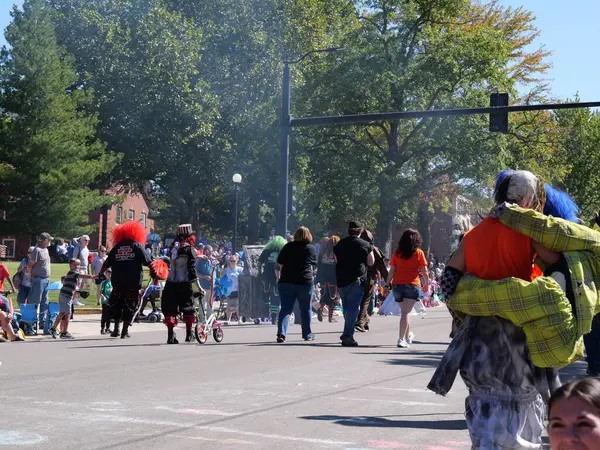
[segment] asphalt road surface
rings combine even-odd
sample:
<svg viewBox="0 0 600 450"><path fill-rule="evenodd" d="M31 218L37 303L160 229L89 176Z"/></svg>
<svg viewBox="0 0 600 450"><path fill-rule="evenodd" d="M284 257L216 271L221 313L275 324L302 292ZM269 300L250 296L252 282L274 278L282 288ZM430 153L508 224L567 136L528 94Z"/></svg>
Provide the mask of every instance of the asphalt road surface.
<svg viewBox="0 0 600 450"><path fill-rule="evenodd" d="M314 323L316 341L302 342L299 325L292 325L286 344L275 344L275 327L269 324L225 327L225 340L219 345L211 339L203 346L196 344L166 345L166 329L160 324L134 326L130 340L113 339L96 334L97 324L73 324L75 341L56 341L47 337L18 344L0 344L2 385L0 396L3 413L0 425L0 446L25 446L48 449L196 449L202 447L225 449L386 449L451 450L471 448L463 415L466 390L459 377L448 397L438 396L424 389L449 341L450 317L445 307L432 309L424 318L412 316L416 341L410 349L396 348L398 317L373 317L371 332L358 334L359 348L343 348L338 344L342 324ZM567 376L579 375L584 368L579 364Z"/></svg>

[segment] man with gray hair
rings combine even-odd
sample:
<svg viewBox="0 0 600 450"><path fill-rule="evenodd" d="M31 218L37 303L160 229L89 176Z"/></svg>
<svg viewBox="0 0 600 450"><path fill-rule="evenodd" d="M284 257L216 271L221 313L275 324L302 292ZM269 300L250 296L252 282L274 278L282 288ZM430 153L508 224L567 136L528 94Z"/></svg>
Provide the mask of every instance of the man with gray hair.
<svg viewBox="0 0 600 450"><path fill-rule="evenodd" d="M45 232L38 235L38 244L33 250L29 261L28 270L28 275L31 282L31 290L29 294L28 301L30 304L39 305L39 324L43 329L45 335L49 334L49 325L47 317L48 309L48 287L51 274L51 262L48 249L51 240L53 239L49 233Z"/></svg>

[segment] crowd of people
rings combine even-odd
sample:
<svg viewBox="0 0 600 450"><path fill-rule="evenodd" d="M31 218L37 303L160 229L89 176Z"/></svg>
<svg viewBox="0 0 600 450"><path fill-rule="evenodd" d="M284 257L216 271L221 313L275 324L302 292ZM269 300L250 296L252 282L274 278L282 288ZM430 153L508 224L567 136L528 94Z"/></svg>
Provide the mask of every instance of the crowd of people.
<svg viewBox="0 0 600 450"><path fill-rule="evenodd" d="M355 334L369 332L376 298L389 296L397 306L400 315L398 348L409 348L414 338L409 314L418 303L445 300L452 316L451 341L427 388L443 396L448 394L458 373L467 387L466 420L474 449L511 449L540 448L548 404L550 412L548 429L553 448L583 448L587 438L596 445L600 436L600 380L591 379L562 386L557 370L583 357L585 344L590 377L600 378L600 330L598 304L600 231L598 215L590 228L578 219L579 209L567 194L543 183L540 178L528 171L504 171L498 176L494 192L495 206L487 217L460 238L459 245L446 264L427 262L418 230L405 229L392 255L386 255L374 245L373 235L357 221L349 221L346 237L330 236L315 244L310 230L301 225L291 237L275 236L263 249L258 259L265 315L277 326L276 343L285 344L292 313L301 326L303 341L315 340L312 324L313 317L335 323L335 310L341 306L343 317L340 339L342 347L358 347ZM96 279L98 301L103 305L102 334L114 323L111 337L129 338L129 328L137 312L144 268L149 266L152 280L158 285L163 280L161 304L168 344L177 344L176 327L181 319L186 327L185 341L192 341L192 325L207 318L197 312L196 303L203 304L208 290L213 291L216 277L227 280L227 320L239 319L239 277L244 273L242 253L231 253L226 246L217 249L197 242L190 224L180 225L164 256L148 250L148 238L140 224L131 222L115 228L113 248L90 256L85 235L72 255L59 297L59 316L49 325L40 311L40 323L52 337L71 338L68 328L72 304L87 280ZM48 247L52 236L42 232L37 246L30 249L19 267L19 304L23 298L34 304L46 304L50 269ZM11 301L1 300L0 305L0 324L6 331L14 313ZM0 266L0 283L7 279L12 292L16 287ZM21 339L16 333L6 333L11 340Z"/></svg>

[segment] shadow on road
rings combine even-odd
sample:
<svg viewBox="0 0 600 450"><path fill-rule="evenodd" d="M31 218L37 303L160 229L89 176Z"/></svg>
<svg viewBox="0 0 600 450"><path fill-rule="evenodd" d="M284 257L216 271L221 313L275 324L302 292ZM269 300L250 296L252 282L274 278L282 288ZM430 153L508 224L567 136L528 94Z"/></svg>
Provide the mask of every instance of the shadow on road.
<svg viewBox="0 0 600 450"><path fill-rule="evenodd" d="M300 418L307 420L316 420L332 422L339 425L356 427L405 428L420 429L443 430L467 430L465 419L435 420L394 420L373 416L349 416L325 415L323 416L305 416Z"/></svg>

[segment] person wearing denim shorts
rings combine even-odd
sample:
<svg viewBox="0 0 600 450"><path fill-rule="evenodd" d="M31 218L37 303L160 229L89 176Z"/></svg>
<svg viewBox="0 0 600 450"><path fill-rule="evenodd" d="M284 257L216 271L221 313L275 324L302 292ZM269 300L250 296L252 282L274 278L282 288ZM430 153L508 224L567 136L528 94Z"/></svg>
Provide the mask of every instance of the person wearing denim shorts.
<svg viewBox="0 0 600 450"><path fill-rule="evenodd" d="M422 297L421 280L421 275L424 280L424 290L427 291L429 283L426 258L420 247L422 242L420 233L413 229L407 229L400 238L398 246L393 255L390 263L391 267L388 277L388 283L393 285L392 291L395 301L400 303L401 314L397 346L401 348L409 348L415 335L410 330L409 315L415 304Z"/></svg>
<svg viewBox="0 0 600 450"><path fill-rule="evenodd" d="M51 264L48 247L52 238L49 233L43 232L38 237L38 245L34 248L29 261L28 270L29 279L31 280L31 290L29 294L28 301L30 304L39 305L39 324L43 329L45 335L49 334L49 324L47 319L48 305L48 287L51 274Z"/></svg>

